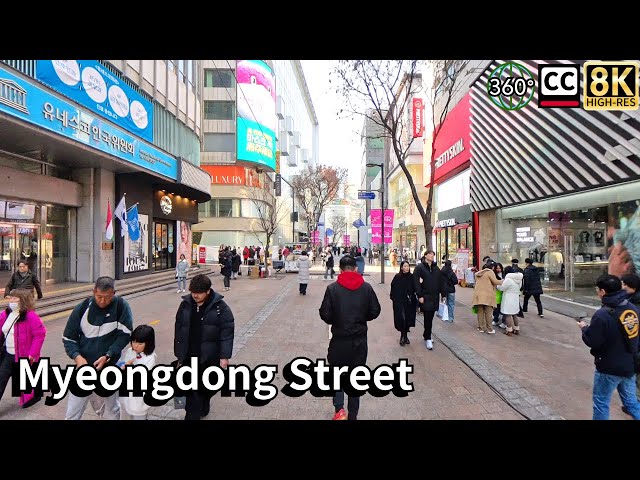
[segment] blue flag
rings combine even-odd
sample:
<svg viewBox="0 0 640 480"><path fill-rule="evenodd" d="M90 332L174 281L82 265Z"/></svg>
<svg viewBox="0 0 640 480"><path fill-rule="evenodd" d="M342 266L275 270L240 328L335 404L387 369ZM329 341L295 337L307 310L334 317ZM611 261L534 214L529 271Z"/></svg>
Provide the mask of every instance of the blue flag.
<svg viewBox="0 0 640 480"><path fill-rule="evenodd" d="M140 232L138 216L138 208L135 204L127 213L127 222L129 238L130 241L135 241L139 240L140 236Z"/></svg>
<svg viewBox="0 0 640 480"><path fill-rule="evenodd" d="M351 224L356 228L357 228L361 227L365 225L363 221L360 218L358 219Z"/></svg>

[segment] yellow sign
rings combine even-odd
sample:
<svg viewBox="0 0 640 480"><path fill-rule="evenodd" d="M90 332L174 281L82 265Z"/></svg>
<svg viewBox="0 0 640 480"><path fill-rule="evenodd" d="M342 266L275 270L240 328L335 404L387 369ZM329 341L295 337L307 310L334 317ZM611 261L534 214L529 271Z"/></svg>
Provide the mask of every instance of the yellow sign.
<svg viewBox="0 0 640 480"><path fill-rule="evenodd" d="M587 61L583 66L583 82L584 86L583 105L584 110L637 110L639 105L639 65L635 62L607 61Z"/></svg>
<svg viewBox="0 0 640 480"><path fill-rule="evenodd" d="M280 152L278 149L276 152L276 162L275 173L278 174L280 173Z"/></svg>

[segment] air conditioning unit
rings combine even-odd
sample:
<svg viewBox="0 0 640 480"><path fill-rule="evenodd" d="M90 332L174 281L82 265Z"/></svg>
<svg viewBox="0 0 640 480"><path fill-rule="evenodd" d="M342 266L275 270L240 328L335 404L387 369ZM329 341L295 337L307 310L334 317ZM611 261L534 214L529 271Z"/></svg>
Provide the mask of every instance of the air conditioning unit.
<svg viewBox="0 0 640 480"><path fill-rule="evenodd" d="M279 119L284 119L285 117L285 106L284 101L280 95L277 95L276 100L276 114Z"/></svg>
<svg viewBox="0 0 640 480"><path fill-rule="evenodd" d="M289 116L286 116L285 127L286 132L290 135L294 135L294 121L293 117Z"/></svg>
<svg viewBox="0 0 640 480"><path fill-rule="evenodd" d="M301 143L300 138L301 137L300 132L296 131L295 131L293 135L293 145L299 147L301 147Z"/></svg>
<svg viewBox="0 0 640 480"><path fill-rule="evenodd" d="M287 157L287 165L293 167L297 167L298 165L298 154L299 150L298 147L292 146L289 150L289 154Z"/></svg>
<svg viewBox="0 0 640 480"><path fill-rule="evenodd" d="M278 137L278 148L281 152L281 156L290 156L290 151L289 153L290 147L289 136L286 132L280 131Z"/></svg>

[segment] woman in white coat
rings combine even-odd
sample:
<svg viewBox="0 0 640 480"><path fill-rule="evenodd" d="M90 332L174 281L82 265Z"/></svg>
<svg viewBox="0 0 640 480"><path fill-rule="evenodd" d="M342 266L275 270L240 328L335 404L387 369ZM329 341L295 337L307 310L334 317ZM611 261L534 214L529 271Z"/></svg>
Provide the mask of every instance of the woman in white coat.
<svg viewBox="0 0 640 480"><path fill-rule="evenodd" d="M296 265L298 271L299 293L302 295L306 295L306 291L309 278L310 261L307 252L303 252L298 258Z"/></svg>
<svg viewBox="0 0 640 480"><path fill-rule="evenodd" d="M506 274L502 284L496 287L503 292L502 300L500 306L503 319L507 326L504 332L507 336L519 335L519 327L517 314L520 312L519 294L523 279L523 274L519 272Z"/></svg>

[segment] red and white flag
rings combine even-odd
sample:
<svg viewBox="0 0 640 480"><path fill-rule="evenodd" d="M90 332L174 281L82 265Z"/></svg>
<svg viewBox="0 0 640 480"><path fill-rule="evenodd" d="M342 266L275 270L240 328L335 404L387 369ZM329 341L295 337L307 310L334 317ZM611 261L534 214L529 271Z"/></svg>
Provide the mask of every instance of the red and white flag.
<svg viewBox="0 0 640 480"><path fill-rule="evenodd" d="M105 235L107 240L113 240L113 220L112 213L110 205L110 201L108 200L107 218L106 225L106 231Z"/></svg>

